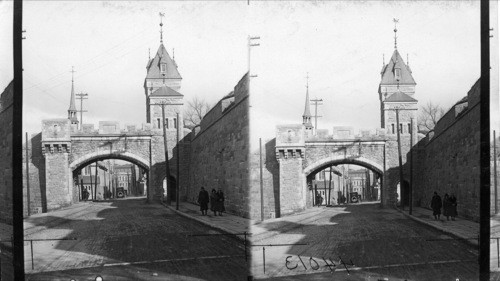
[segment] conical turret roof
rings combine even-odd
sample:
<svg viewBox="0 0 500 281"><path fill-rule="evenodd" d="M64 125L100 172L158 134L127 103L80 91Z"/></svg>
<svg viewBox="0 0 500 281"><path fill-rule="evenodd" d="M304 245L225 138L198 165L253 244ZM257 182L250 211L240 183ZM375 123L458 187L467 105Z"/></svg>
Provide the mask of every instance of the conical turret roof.
<svg viewBox="0 0 500 281"><path fill-rule="evenodd" d="M146 78L152 78L163 79L161 78L170 79L183 79L178 71L176 63L173 60L169 55L163 44L160 44L157 52L154 58L148 63L147 68L147 74ZM166 68L165 75L161 72L161 64L165 64Z"/></svg>
<svg viewBox="0 0 500 281"><path fill-rule="evenodd" d="M393 54L388 64L383 67L381 72L382 76L381 85L392 85L396 84L407 85L417 85L414 79L412 76L410 68L404 62L402 58L397 49L395 49ZM396 69L399 68L401 72L400 79L396 79Z"/></svg>

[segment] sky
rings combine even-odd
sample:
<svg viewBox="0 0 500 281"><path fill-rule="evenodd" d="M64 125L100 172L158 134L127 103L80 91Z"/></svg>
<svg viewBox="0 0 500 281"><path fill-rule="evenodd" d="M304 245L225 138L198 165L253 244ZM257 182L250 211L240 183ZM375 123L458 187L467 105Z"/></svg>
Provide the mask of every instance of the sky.
<svg viewBox="0 0 500 281"><path fill-rule="evenodd" d="M214 104L232 89L248 69L247 35L260 36L259 45L251 48L251 73L258 76L252 79L251 105L256 114L255 124L259 129L258 137L271 138L278 124L301 124L305 103L306 75L309 75L309 97L323 99L323 104L318 107L318 128L332 130L332 126L352 126L358 129L374 130L380 126L380 106L377 93L384 54L386 63L394 50L394 18L399 19L397 48L406 61L407 53L417 86L415 97L421 106L430 101L447 109L464 96L480 76L479 1L438 2L422 1L377 2L373 1L344 2L340 1L265 1L157 1L153 2L117 1L25 1L23 19L26 39L23 43L24 88L24 130L30 133L40 132L42 118L67 118L71 89L71 68L74 67L74 85L76 93L88 93L88 100L83 101L84 122L98 125L98 121L119 121L123 124L140 124L145 122L146 112L143 86L149 53L154 56L160 43L159 12L164 13L163 26L164 44L172 58L173 53L183 79L180 91L187 101L196 96ZM12 45L3 43L0 49L0 88L5 88L12 79ZM0 6L0 42L12 42L12 1L1 1ZM491 102L498 104L497 95Z"/></svg>

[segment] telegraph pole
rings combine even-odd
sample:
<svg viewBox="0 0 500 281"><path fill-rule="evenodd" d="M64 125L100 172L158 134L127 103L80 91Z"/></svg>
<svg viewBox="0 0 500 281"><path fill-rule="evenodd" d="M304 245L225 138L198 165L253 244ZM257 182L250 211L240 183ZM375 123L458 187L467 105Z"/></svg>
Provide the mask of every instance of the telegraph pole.
<svg viewBox="0 0 500 281"><path fill-rule="evenodd" d="M177 128L177 172L176 191L176 210L179 210L179 198L180 198L179 194L180 174L180 132L181 128L180 127L179 114L177 111L176 116Z"/></svg>
<svg viewBox="0 0 500 281"><path fill-rule="evenodd" d="M315 120L315 127L314 125L315 134L316 136L317 130L317 118L321 117L323 116L318 116L317 113L317 109L318 105L322 105L323 104L319 102L321 102L324 100L320 99L314 98L316 99L309 100L314 103L315 108L315 112L314 116Z"/></svg>
<svg viewBox="0 0 500 281"><path fill-rule="evenodd" d="M76 94L76 95L80 101L80 110L77 112L80 112L80 130L84 129L83 128L83 116L82 114L83 112L87 112L86 110L84 111L83 108L83 100L88 99L87 96L89 95L86 93L79 93L81 94Z"/></svg>
<svg viewBox="0 0 500 281"><path fill-rule="evenodd" d="M396 114L397 132L398 152L399 167L400 181L400 191L401 209L404 210L404 206L403 195L404 191L403 186L403 171L402 160L401 145L400 132L399 113L400 108L395 108Z"/></svg>
<svg viewBox="0 0 500 281"><path fill-rule="evenodd" d="M170 174L168 158L168 154L167 139L165 121L165 108L166 102L162 102L157 105L160 105L162 109L162 117L164 146L165 158L165 162L167 190L167 196L166 201L167 199L167 205L171 205L171 196L170 183L169 185L170 179ZM149 186L149 181L148 184Z"/></svg>
<svg viewBox="0 0 500 281"><path fill-rule="evenodd" d="M409 201L409 214L412 215L413 206L412 208L413 200L413 136L414 118L411 118L410 127L410 185L409 190L410 188Z"/></svg>
<svg viewBox="0 0 500 281"><path fill-rule="evenodd" d="M258 43L253 43L252 40L258 40L261 38L258 36L253 36L255 37L249 36L248 37L248 45L247 43L248 51L248 71L249 77L257 77L257 75L253 76L250 74L251 62L251 47L260 46L260 44Z"/></svg>

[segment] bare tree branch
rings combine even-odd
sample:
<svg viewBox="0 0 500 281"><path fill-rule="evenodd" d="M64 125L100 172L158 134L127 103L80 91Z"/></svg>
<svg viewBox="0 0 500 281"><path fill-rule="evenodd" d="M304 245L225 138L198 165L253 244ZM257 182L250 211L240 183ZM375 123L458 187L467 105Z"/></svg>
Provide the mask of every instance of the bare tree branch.
<svg viewBox="0 0 500 281"><path fill-rule="evenodd" d="M438 121L444 116L445 112L444 108L437 104L433 104L430 100L426 105L421 107L418 118L418 132L425 134L430 131L433 130Z"/></svg>
<svg viewBox="0 0 500 281"><path fill-rule="evenodd" d="M191 100L187 102L187 106L184 112L184 123L185 127L192 129L200 124L202 119L205 115L211 108L211 106L205 99L195 96Z"/></svg>

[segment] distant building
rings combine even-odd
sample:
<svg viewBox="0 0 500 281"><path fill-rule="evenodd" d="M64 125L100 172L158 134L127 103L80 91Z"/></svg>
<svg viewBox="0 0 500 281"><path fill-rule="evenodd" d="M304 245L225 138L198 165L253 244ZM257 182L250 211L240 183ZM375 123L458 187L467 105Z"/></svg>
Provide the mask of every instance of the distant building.
<svg viewBox="0 0 500 281"><path fill-rule="evenodd" d="M113 169L116 182L116 187L123 188L127 196L140 196L144 195L144 189L139 188L140 186L141 178L139 175L139 169L136 165L130 164L125 164L123 165L116 165Z"/></svg>

